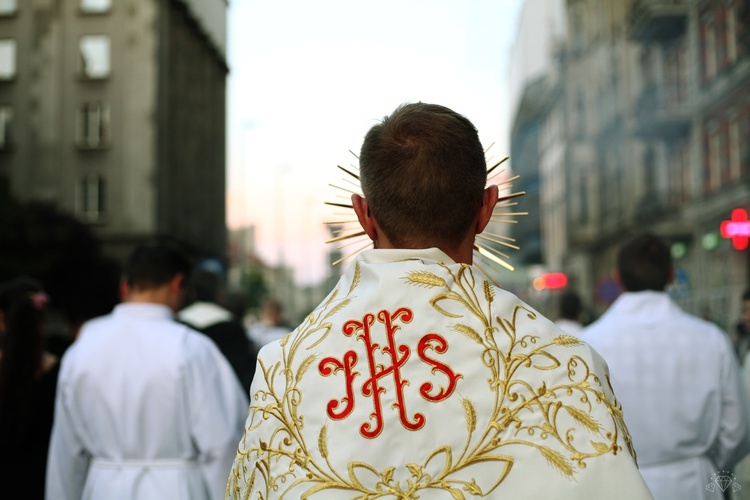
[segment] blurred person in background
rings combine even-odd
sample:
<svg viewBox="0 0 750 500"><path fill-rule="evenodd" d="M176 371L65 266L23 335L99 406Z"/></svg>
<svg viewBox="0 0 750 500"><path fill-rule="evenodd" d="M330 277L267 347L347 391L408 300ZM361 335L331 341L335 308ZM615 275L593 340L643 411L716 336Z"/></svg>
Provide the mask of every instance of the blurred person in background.
<svg viewBox="0 0 750 500"><path fill-rule="evenodd" d="M750 406L735 354L727 335L714 324L682 311L665 291L674 274L669 244L653 233L643 233L627 241L620 249L617 261L618 278L625 290L602 316L583 331L581 337L602 355L609 366L611 384L627 413L625 419L631 433L642 475L657 500L688 499L723 499L723 490L713 479L726 474L750 451Z"/></svg>
<svg viewBox="0 0 750 500"><path fill-rule="evenodd" d="M204 335L174 320L173 315L182 305L185 287L192 271L191 260L177 247L167 243L145 244L135 249L126 265L121 285L123 301L108 315L84 323L77 340L62 357L48 464L46 496L47 500L110 499L168 499L206 500L220 498L224 490L226 476L247 411L248 400L231 367L213 342Z"/></svg>
<svg viewBox="0 0 750 500"><path fill-rule="evenodd" d="M742 372L745 383L745 388L750 396L750 358L750 352L748 344L750 341L750 289L744 291L741 297L741 317L735 327L735 334L732 339L734 343L737 354L742 365ZM733 500L744 500L750 497L750 455L747 455L735 468L733 471L737 481L741 486L741 490L734 492Z"/></svg>
<svg viewBox="0 0 750 500"><path fill-rule="evenodd" d="M744 367L747 362L747 355L750 350L750 288L742 294L741 301L741 317L736 325L732 335L732 339L738 359Z"/></svg>
<svg viewBox="0 0 750 500"><path fill-rule="evenodd" d="M247 338L245 329L238 319L227 309L220 305L224 296L221 276L214 271L203 269L198 269L193 276L188 294L194 300L189 305L178 312L177 317L180 321L208 336L217 346L230 364L247 394L253 377L257 355L254 345Z"/></svg>
<svg viewBox="0 0 750 500"><path fill-rule="evenodd" d="M286 324L284 318L283 307L279 301L272 298L268 298L262 304L258 321L248 327L247 332L248 336L258 350L268 343L279 340L287 334L292 331L293 328Z"/></svg>
<svg viewBox="0 0 750 500"><path fill-rule="evenodd" d="M20 277L0 284L0 385L0 483L8 498L44 499L46 462L53 416L55 392L59 366L57 358L44 351L44 323L48 298L39 282L29 277Z"/></svg>
<svg viewBox="0 0 750 500"><path fill-rule="evenodd" d="M555 324L566 332L573 335L579 335L583 327L581 320L581 316L583 312L582 302L579 295L574 290L567 290L560 296L560 305L559 316Z"/></svg>

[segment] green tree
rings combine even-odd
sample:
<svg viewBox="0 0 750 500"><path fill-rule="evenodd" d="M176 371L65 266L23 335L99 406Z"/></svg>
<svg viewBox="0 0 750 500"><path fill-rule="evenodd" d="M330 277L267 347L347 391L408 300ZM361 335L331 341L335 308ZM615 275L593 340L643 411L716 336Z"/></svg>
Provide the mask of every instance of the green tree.
<svg viewBox="0 0 750 500"><path fill-rule="evenodd" d="M257 267L252 267L243 273L240 284L242 289L246 294L246 305L249 310L258 310L269 293L269 289L265 279L261 268Z"/></svg>

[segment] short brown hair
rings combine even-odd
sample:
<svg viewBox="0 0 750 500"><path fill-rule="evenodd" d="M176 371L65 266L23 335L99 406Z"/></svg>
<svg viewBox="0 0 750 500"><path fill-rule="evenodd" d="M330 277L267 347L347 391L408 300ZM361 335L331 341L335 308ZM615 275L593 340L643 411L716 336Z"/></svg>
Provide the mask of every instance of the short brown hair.
<svg viewBox="0 0 750 500"><path fill-rule="evenodd" d="M623 287L628 291L633 292L649 290L663 291L669 283L672 271L671 249L667 241L649 232L644 232L632 238L622 245L618 255L618 267Z"/></svg>
<svg viewBox="0 0 750 500"><path fill-rule="evenodd" d="M124 277L131 288L144 290L157 288L168 283L178 274L184 274L183 284L187 283L190 279L193 267L192 258L177 244L170 241L156 241L142 244L135 249L130 256L125 266Z"/></svg>
<svg viewBox="0 0 750 500"><path fill-rule="evenodd" d="M366 134L360 153L360 180L368 206L383 232L395 246L405 248L424 245L457 244L467 233L482 201L487 177L486 161L476 128L467 118L443 106L423 103L402 104Z"/></svg>

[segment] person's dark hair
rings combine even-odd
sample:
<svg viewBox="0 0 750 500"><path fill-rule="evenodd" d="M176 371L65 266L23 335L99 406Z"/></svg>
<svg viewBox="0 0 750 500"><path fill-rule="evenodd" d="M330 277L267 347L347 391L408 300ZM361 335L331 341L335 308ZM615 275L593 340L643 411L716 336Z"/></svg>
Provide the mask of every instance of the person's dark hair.
<svg viewBox="0 0 750 500"><path fill-rule="evenodd" d="M369 130L365 137L359 156L361 185L369 209L378 222L383 232L395 246L407 248L429 244L457 244L465 237L482 202L487 176L487 170L484 152L475 127L467 118L443 106L423 103L412 103L399 106L395 111Z"/></svg>
<svg viewBox="0 0 750 500"><path fill-rule="evenodd" d="M158 242L141 245L135 249L128 260L124 269L124 278L131 288L143 290L157 288L170 282L174 277L180 273L184 275L183 283L187 284L190 278L193 264L189 256L179 247L175 244L170 242Z"/></svg>
<svg viewBox="0 0 750 500"><path fill-rule="evenodd" d="M46 298L41 283L32 278L22 277L0 284L0 309L4 316L5 330L0 339L2 354L0 358L0 448L5 449L15 436L21 435L19 431L26 421L29 408L31 390L36 379L41 374L44 349L43 326Z"/></svg>
<svg viewBox="0 0 750 500"><path fill-rule="evenodd" d="M582 302L577 293L571 290L567 290L560 296L560 317L563 318L578 321L583 310Z"/></svg>
<svg viewBox="0 0 750 500"><path fill-rule="evenodd" d="M218 302L222 285L222 279L217 273L203 269L199 269L194 273L191 284L191 294L195 301L214 302Z"/></svg>
<svg viewBox="0 0 750 500"><path fill-rule="evenodd" d="M750 299L750 289L748 289L744 291L742 295L742 301L749 301Z"/></svg>
<svg viewBox="0 0 750 500"><path fill-rule="evenodd" d="M672 262L669 244L663 239L649 232L638 235L626 242L621 248L618 255L618 267L623 287L628 291L633 292L649 290L663 291L670 282L672 271Z"/></svg>

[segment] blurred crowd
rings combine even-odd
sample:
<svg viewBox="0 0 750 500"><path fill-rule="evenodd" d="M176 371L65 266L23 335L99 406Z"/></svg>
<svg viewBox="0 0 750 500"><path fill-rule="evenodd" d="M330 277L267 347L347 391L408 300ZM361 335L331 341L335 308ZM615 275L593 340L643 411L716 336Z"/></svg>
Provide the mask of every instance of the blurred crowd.
<svg viewBox="0 0 750 500"><path fill-rule="evenodd" d="M153 243L137 248L123 270L119 302L110 313L83 321L76 329L74 342L64 346L46 334L47 315L54 300L35 277L22 276L0 283L0 454L3 458L0 479L17 498L65 498L111 498L140 498L143 491L181 492L179 498L222 498L230 465L242 436L258 354L263 345L279 340L293 329L284 323L283 308L277 300L267 299L254 322L245 322L244 311L230 306L221 274L198 267L173 243ZM560 295L556 324L565 333L586 340L608 361L612 380L636 443L641 474L661 477L685 472L666 470L662 465L709 454L717 465L735 467L731 485L750 491L750 461L738 462L749 449L732 441L731 430L748 425L747 394L735 393L750 386L750 290L742 295L741 321L729 332L679 311L663 291L671 278L668 248L655 239L644 242L619 264L625 291L601 318L592 321L578 294L569 289ZM662 450L649 449L643 442L664 440L653 433L666 418L684 422L672 427L675 443ZM664 265L632 273L651 276L652 284L627 277L629 263L648 261L644 253L660 253ZM666 396L677 391L691 391L691 399L675 407ZM659 390L654 389L653 379L662 380ZM730 499L731 487L721 492ZM671 490L655 498L669 497Z"/></svg>
<svg viewBox="0 0 750 500"><path fill-rule="evenodd" d="M153 243L137 248L124 268L120 288L121 303L113 304L108 314L87 319L70 326L70 336L49 333L49 323L59 316L41 281L24 275L0 283L0 454L3 464L0 477L10 498L46 498L74 498L114 498L113 491L128 498L146 498L138 492L162 483L158 491L185 491L179 498L215 498L223 496L227 474L246 419L249 391L255 369L257 353L263 345L292 331L283 322L283 310L278 300L266 299L258 320L245 325L243 308L230 313L223 277L217 270L200 268L174 243ZM151 477L136 477L143 463L153 464ZM86 484L86 476L98 470L98 482ZM111 474L132 463L132 474ZM118 466L93 456L117 457Z"/></svg>

